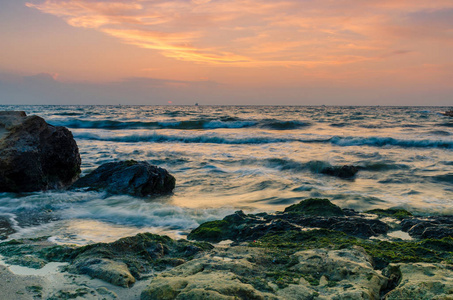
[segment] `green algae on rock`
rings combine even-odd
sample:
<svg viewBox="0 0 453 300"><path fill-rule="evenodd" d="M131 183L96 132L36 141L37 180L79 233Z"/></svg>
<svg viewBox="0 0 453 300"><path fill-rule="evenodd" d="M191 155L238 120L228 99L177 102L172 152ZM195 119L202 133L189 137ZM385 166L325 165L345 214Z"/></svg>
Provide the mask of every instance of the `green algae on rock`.
<svg viewBox="0 0 453 300"><path fill-rule="evenodd" d="M322 228L344 232L353 236L365 238L382 234L386 234L390 227L386 224L379 220L366 218L366 217L353 211L349 211L347 216L341 209L326 199L308 199L289 207L283 212L277 212L273 214L262 213L253 215L247 215L240 211L225 217L223 220L207 222L202 224L188 235L188 239L193 240L199 240L211 242L219 242L223 240L232 240L237 242L255 240L267 234L284 231L300 230L301 227L314 228Z"/></svg>
<svg viewBox="0 0 453 300"><path fill-rule="evenodd" d="M194 229L188 236L188 240L199 240L217 243L225 239L229 239L230 234L229 233L229 229L232 229L229 223L225 220L215 220L217 221L212 221L201 224L198 228Z"/></svg>
<svg viewBox="0 0 453 300"><path fill-rule="evenodd" d="M336 205L330 202L328 199L311 198L301 201L300 203L292 205L286 208L283 212L290 213L296 213L305 215L318 216L343 216L345 215L342 209Z"/></svg>
<svg viewBox="0 0 453 300"><path fill-rule="evenodd" d="M67 271L79 274L86 274L94 278L98 278L116 285L127 287L131 285L138 279L154 270L159 271L179 265L194 258L199 253L212 249L211 244L181 240L176 241L166 236L161 236L148 233L144 233L131 237L123 238L112 243L99 243L81 247L69 246L57 246L45 240L14 240L0 244L0 254L6 256L11 261L21 262L26 254L30 261L48 261L68 262Z"/></svg>
<svg viewBox="0 0 453 300"><path fill-rule="evenodd" d="M453 238L446 238L439 240L405 241L395 241L367 240L349 236L341 232L322 229L318 230L304 231L293 231L270 234L265 236L250 244L252 246L273 249L278 249L288 254L303 250L328 248L329 249L343 249L358 246L362 248L373 258L376 269L384 269L389 263L410 262L424 262L437 263L444 262L453 263Z"/></svg>
<svg viewBox="0 0 453 300"><path fill-rule="evenodd" d="M389 209L375 209L364 212L366 213L375 214L379 216L396 218L397 219L401 220L407 218L413 217L412 213L409 212L403 209L395 209L391 208Z"/></svg>
<svg viewBox="0 0 453 300"><path fill-rule="evenodd" d="M388 283L386 278L373 269L371 259L361 249L325 250L320 249L297 252L289 256L279 256L280 253L259 248L236 246L225 250L219 249L155 277L141 295L141 300L156 299L313 299L318 295L329 296L325 299L377 299L382 288Z"/></svg>

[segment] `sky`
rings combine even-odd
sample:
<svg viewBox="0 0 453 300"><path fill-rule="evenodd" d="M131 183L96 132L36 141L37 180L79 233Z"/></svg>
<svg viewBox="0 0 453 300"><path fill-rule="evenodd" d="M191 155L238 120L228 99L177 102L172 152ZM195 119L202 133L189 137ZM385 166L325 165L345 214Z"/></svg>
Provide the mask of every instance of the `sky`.
<svg viewBox="0 0 453 300"><path fill-rule="evenodd" d="M0 0L0 104L122 104L159 105L171 104L300 105L453 105L453 0L151 0Z"/></svg>

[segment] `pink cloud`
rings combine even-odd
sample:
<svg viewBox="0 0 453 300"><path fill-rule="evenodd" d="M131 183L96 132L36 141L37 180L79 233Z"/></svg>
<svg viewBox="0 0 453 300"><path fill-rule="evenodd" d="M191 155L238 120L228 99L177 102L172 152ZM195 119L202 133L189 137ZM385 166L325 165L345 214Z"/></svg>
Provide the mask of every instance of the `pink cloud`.
<svg viewBox="0 0 453 300"><path fill-rule="evenodd" d="M407 48L423 54L425 47L418 44L417 39L423 36L434 36L442 43L451 43L451 27L446 27L445 23L427 22L427 14L453 9L453 2L449 0L403 0L399 1L385 0L361 1L345 0L331 1L327 0L311 1L289 0L275 1L249 0L224 0L220 1L200 0L141 0L119 1L84 0L45 0L36 4L28 3L27 6L62 18L70 25L75 27L92 28L114 37L125 43L160 52L164 56L180 60L209 64L248 67L277 66L302 66L309 67L359 63L372 60L383 60L395 55L403 48L399 39L406 36L409 40ZM426 17L418 22L415 14Z"/></svg>

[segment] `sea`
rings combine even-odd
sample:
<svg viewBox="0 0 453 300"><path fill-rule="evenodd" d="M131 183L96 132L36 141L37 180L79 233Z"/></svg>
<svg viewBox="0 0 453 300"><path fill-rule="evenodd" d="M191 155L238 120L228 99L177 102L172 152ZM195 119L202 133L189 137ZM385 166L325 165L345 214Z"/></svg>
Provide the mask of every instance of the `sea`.
<svg viewBox="0 0 453 300"><path fill-rule="evenodd" d="M3 105L0 110L20 110L43 117L50 124L69 128L77 142L82 160L82 175L89 173L104 163L123 160L145 161L166 169L176 177L176 189L169 195L140 198L124 195L109 195L103 192L55 191L16 194L0 192L0 216L8 218L17 232L11 235L9 239L45 236L56 243L83 245L98 242L110 242L122 237L144 232L169 235L174 238L183 238L201 223L222 218L238 210L249 213L282 211L285 207L307 198L326 198L341 207L364 211L377 208L403 208L422 215L439 214L453 214L453 119L441 114L449 107L280 106L23 106ZM355 165L360 169L354 178L344 179L320 173L327 166Z"/></svg>

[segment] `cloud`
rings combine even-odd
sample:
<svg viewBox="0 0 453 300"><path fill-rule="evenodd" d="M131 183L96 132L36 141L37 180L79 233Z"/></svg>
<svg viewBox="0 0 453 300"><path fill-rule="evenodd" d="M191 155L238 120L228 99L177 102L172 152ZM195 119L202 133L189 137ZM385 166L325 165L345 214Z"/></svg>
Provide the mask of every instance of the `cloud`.
<svg viewBox="0 0 453 300"><path fill-rule="evenodd" d="M452 30L453 0L399 0L379 0L365 1L343 0L334 1L326 0L311 1L291 0L151 0L108 1L98 0L42 0L35 3L27 3L28 7L62 18L71 26L98 30L125 43L159 52L165 56L179 60L205 64L245 67L281 66L298 66L307 67L357 63L389 58L398 52L401 46L398 39L404 36L414 41L425 37L434 36L443 42L451 42Z"/></svg>
<svg viewBox="0 0 453 300"><path fill-rule="evenodd" d="M41 73L29 76L24 76L23 79L28 82L52 82L57 81L59 74L55 73L48 73L42 72L44 73Z"/></svg>

